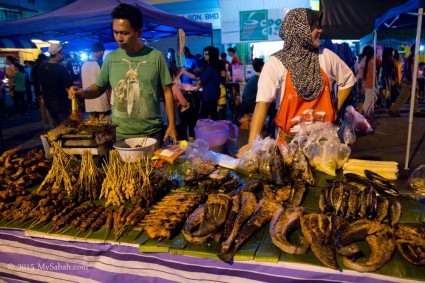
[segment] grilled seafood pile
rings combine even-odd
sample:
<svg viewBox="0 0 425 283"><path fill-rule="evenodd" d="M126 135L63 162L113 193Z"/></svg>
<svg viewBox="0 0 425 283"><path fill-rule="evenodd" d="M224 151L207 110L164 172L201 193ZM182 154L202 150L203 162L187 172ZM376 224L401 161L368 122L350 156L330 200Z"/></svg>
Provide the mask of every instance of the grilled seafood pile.
<svg viewBox="0 0 425 283"><path fill-rule="evenodd" d="M170 239L180 231L187 218L193 211L203 200L203 195L195 193L175 193L165 197L155 205L152 208L148 214L139 222L137 227L133 230L140 231L145 231L150 238L163 238Z"/></svg>
<svg viewBox="0 0 425 283"><path fill-rule="evenodd" d="M312 213L303 215L303 211L302 207L290 206L281 206L272 218L270 225L270 232L273 243L283 251L290 254L304 254L311 248L316 257L327 267L337 270L342 270L337 261L336 253L340 254L343 258L343 262L346 267L361 272L369 272L377 270L390 260L395 248L396 242L393 228L377 221L364 218L351 223L345 218L341 216ZM366 261L359 261L357 260L363 253L355 242L365 239L369 246L370 251ZM300 227L303 234L295 244L289 240L291 233ZM420 258L420 253L413 258ZM415 243L410 245L418 245Z"/></svg>
<svg viewBox="0 0 425 283"><path fill-rule="evenodd" d="M401 204L395 199L391 200L377 193L373 186L367 187L362 191L356 186L346 181L333 181L328 186L328 187L322 190L319 201L319 206L322 213L332 213L354 220L364 218L372 219L381 222L388 218L388 221L392 227L398 222L401 215Z"/></svg>
<svg viewBox="0 0 425 283"><path fill-rule="evenodd" d="M194 164L191 171L186 173L183 177L184 185L192 188L192 190L204 192L229 192L237 188L240 184L239 178L236 176L231 176L231 173L229 169L220 168L218 169L212 164L207 162L207 163L200 165Z"/></svg>
<svg viewBox="0 0 425 283"><path fill-rule="evenodd" d="M206 204L201 204L188 218L183 228L183 234L187 241L198 244L203 243L210 239L212 239L221 244L221 253L218 258L226 262L231 261L234 255L249 238L261 227L269 221L280 204L276 200L263 197L257 204L257 199L254 193L243 191L235 194L231 197L225 194L209 194Z"/></svg>
<svg viewBox="0 0 425 283"><path fill-rule="evenodd" d="M52 164L51 160L45 158L45 155L43 150L34 149L21 156L18 152L20 147L15 147L4 152L0 157L0 189L10 187L17 187L28 188L42 181L50 169Z"/></svg>

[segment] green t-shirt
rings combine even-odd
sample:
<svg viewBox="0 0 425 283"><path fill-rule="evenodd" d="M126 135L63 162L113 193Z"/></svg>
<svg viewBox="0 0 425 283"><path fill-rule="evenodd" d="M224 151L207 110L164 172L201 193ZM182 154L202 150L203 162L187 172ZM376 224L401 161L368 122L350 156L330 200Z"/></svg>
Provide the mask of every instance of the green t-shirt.
<svg viewBox="0 0 425 283"><path fill-rule="evenodd" d="M159 132L162 126L159 96L163 86L172 84L172 79L166 64L165 58L159 51L145 45L139 53L128 55L124 50L120 48L108 54L103 64L99 75L95 83L100 87L112 87L113 93L112 123L118 126L117 133L117 138L126 138L153 135Z"/></svg>

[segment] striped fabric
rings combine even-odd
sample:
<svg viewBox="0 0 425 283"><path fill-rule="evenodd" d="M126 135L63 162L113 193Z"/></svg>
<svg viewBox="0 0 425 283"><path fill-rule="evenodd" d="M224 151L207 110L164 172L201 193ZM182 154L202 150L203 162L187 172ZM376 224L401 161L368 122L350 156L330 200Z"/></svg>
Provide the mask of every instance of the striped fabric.
<svg viewBox="0 0 425 283"><path fill-rule="evenodd" d="M10 39L0 39L0 48L27 48L36 49L37 47L32 41L28 40Z"/></svg>
<svg viewBox="0 0 425 283"><path fill-rule="evenodd" d="M261 263L252 261L236 262L229 264L216 260L176 255L171 255L167 253L140 253L137 246L133 246L66 241L26 236L22 231L0 229L0 282L145 282L206 282L210 283L215 282L277 282L302 281L306 279L311 282L416 282L368 273L364 274L346 270L340 272L325 268L314 266L289 263Z"/></svg>

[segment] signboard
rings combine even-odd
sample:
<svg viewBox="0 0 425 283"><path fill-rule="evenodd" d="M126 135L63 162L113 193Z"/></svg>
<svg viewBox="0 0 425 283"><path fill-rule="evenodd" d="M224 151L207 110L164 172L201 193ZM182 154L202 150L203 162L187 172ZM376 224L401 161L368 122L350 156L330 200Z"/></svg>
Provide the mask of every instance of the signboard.
<svg viewBox="0 0 425 283"><path fill-rule="evenodd" d="M218 11L201 12L197 13L184 14L180 14L178 15L194 21L199 21L209 23L213 24L212 25L213 29L221 29L221 15L220 10L216 10Z"/></svg>
<svg viewBox="0 0 425 283"><path fill-rule="evenodd" d="M268 10L257 10L255 11L241 11L239 15L239 19L240 21L239 26L241 27L240 32L240 41L256 41L261 40L259 41L267 40L267 30Z"/></svg>
<svg viewBox="0 0 425 283"><path fill-rule="evenodd" d="M295 8L310 8L310 0L292 0L288 1L274 0L263 1L241 0L236 1L232 0L220 0L221 12L221 44L229 44L249 42L272 41L280 41L279 30L283 19L288 11Z"/></svg>

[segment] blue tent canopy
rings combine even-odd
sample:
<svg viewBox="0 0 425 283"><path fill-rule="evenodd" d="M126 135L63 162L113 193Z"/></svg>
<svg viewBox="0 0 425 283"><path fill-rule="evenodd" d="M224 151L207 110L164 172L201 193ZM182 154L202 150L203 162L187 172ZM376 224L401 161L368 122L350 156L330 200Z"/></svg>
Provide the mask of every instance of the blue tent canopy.
<svg viewBox="0 0 425 283"><path fill-rule="evenodd" d="M425 6L425 0L410 0L404 4L393 8L388 10L385 14L380 17L375 19L374 30L381 30L386 28L397 29L416 29L417 25L417 15L418 9L422 7L423 9Z"/></svg>
<svg viewBox="0 0 425 283"><path fill-rule="evenodd" d="M183 29L187 36L196 35L212 37L212 25L208 23L193 21L180 16L173 15L160 10L142 0L94 0L88 1L82 0L78 0L70 4L59 9L37 16L15 21L0 22L0 38L17 39L32 39L68 41L70 46L83 46L90 47L91 43L98 41L105 43L114 41L111 29L112 20L111 13L114 8L121 3L125 3L136 5L142 13L144 18L143 32L142 37L147 39L171 37L176 36L179 28Z"/></svg>

